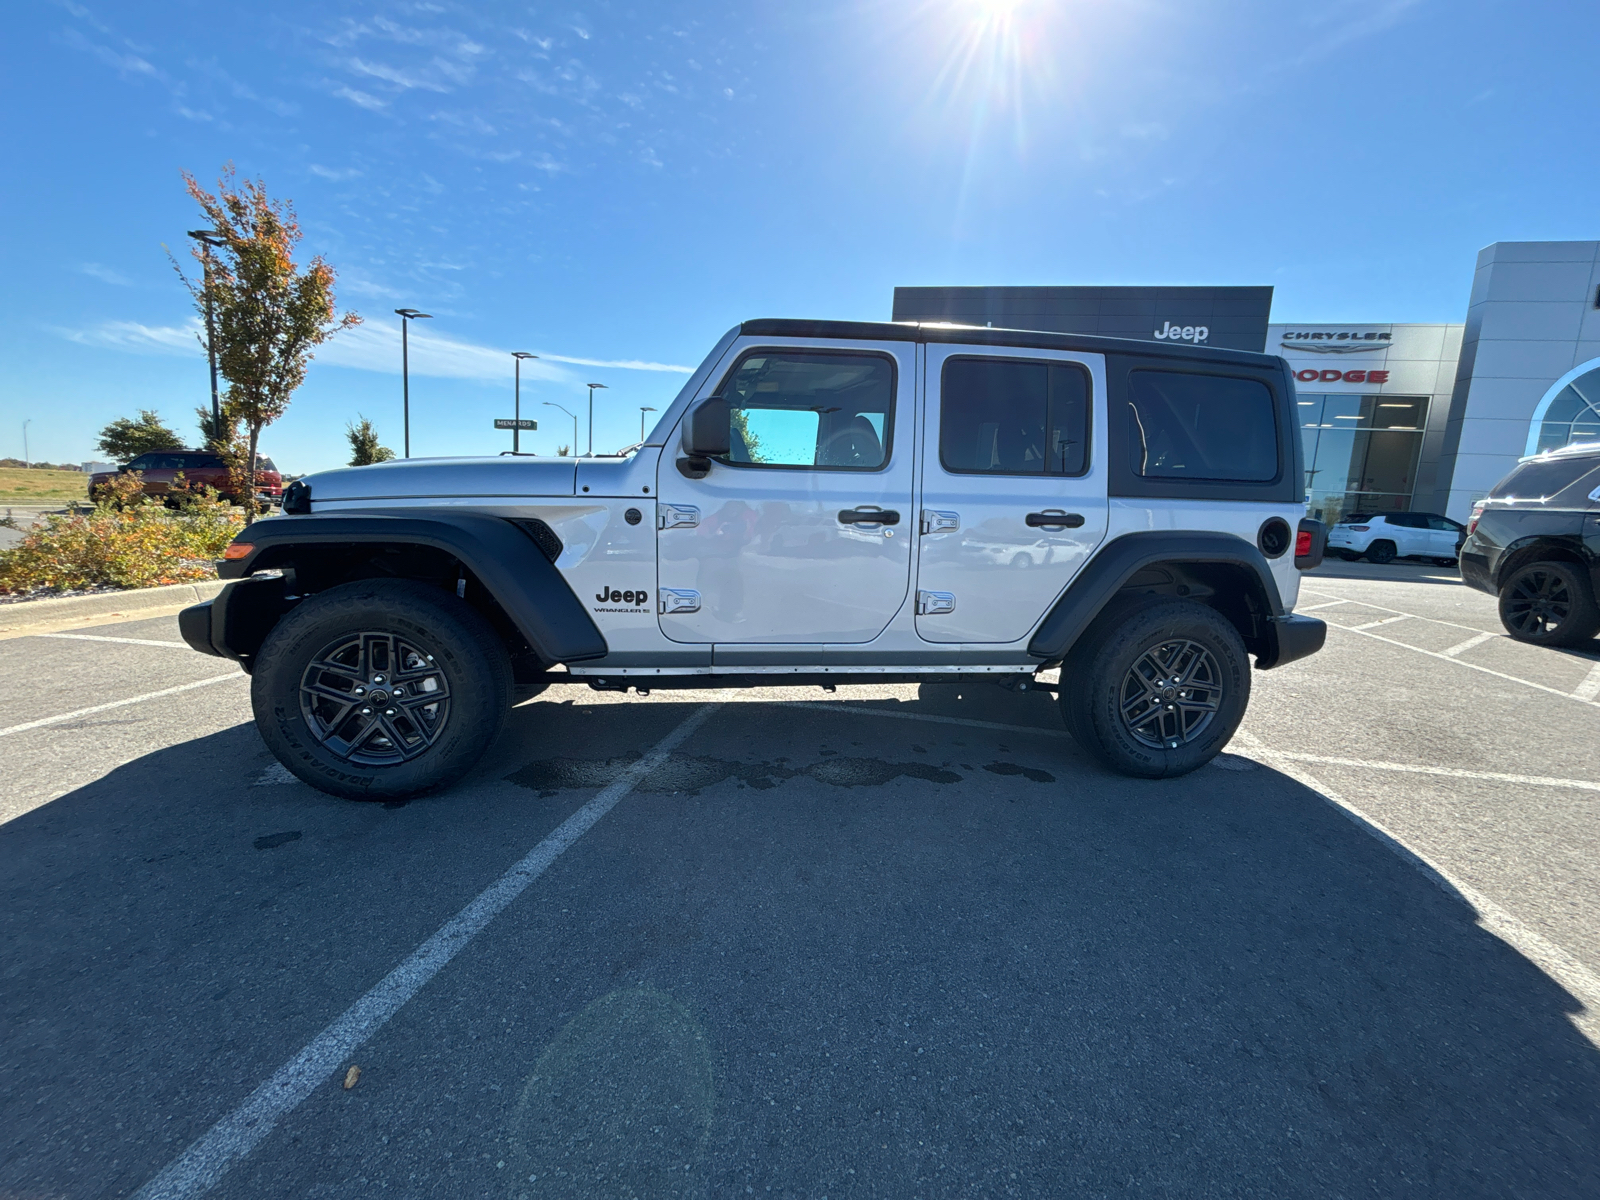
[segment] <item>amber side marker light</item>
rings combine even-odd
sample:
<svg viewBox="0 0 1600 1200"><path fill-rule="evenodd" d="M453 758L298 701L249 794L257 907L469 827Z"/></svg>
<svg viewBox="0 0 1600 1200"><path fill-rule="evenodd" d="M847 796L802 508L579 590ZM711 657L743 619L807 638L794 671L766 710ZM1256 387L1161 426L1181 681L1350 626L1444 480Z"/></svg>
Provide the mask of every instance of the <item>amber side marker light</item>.
<svg viewBox="0 0 1600 1200"><path fill-rule="evenodd" d="M237 560L248 556L254 549L253 544L236 542L231 544L225 549L223 557L226 560Z"/></svg>

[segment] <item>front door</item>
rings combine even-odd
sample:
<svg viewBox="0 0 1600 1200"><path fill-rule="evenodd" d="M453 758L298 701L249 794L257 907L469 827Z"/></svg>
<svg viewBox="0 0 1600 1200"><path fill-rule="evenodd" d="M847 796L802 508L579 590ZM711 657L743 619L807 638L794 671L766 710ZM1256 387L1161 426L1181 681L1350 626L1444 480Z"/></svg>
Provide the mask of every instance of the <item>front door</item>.
<svg viewBox="0 0 1600 1200"><path fill-rule="evenodd" d="M814 342L802 346L746 348L714 391L729 402L731 451L700 479L680 473L677 434L670 437L658 476L660 625L667 638L686 643L863 643L879 635L906 600L916 524L913 508L914 368L913 345Z"/></svg>
<svg viewBox="0 0 1600 1200"><path fill-rule="evenodd" d="M1034 350L928 345L927 356L916 627L921 638L936 642L1006 643L1025 638L1105 536L1108 520L1104 424L1091 419L1103 370L1100 358Z"/></svg>

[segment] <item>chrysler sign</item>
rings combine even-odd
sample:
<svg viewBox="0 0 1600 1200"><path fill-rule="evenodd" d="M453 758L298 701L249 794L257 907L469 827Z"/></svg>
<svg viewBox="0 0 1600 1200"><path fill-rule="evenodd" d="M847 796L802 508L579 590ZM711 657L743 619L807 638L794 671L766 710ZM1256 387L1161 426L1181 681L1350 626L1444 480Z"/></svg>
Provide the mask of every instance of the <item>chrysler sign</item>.
<svg viewBox="0 0 1600 1200"><path fill-rule="evenodd" d="M1317 353L1356 353L1382 351L1390 347L1392 336L1390 332L1368 331L1285 331L1280 343L1284 349Z"/></svg>

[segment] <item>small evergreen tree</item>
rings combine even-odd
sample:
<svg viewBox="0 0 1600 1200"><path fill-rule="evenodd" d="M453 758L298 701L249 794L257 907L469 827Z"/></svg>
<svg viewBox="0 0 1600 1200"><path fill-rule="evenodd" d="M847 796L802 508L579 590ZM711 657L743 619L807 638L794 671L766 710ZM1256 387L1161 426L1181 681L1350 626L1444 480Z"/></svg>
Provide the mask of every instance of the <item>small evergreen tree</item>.
<svg viewBox="0 0 1600 1200"><path fill-rule="evenodd" d="M120 463L127 462L141 454L151 451L183 449L184 445L176 432L162 424L157 413L151 410L140 410L138 421L120 417L100 431L97 447L111 459Z"/></svg>
<svg viewBox="0 0 1600 1200"><path fill-rule="evenodd" d="M349 466L364 466L393 460L395 456L392 450L380 444L379 437L371 421L358 413L358 423L347 423L346 433L352 452Z"/></svg>

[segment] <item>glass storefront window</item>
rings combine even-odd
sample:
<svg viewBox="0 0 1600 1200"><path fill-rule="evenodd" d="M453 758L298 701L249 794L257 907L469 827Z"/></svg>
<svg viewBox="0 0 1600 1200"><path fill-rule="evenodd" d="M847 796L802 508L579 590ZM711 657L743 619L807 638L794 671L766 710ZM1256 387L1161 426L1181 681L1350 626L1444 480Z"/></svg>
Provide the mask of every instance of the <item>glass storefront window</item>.
<svg viewBox="0 0 1600 1200"><path fill-rule="evenodd" d="M1426 417L1428 398L1373 395L1300 395L1299 401L1306 466L1305 488L1312 516L1332 523L1348 512L1404 511L1410 507Z"/></svg>

